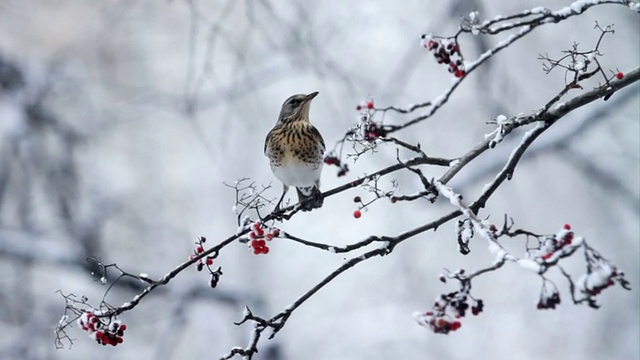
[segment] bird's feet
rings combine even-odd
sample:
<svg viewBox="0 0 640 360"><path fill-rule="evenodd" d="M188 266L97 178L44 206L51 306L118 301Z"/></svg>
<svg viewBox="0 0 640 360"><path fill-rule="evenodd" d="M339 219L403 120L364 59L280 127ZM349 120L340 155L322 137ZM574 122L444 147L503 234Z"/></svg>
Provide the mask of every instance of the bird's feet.
<svg viewBox="0 0 640 360"><path fill-rule="evenodd" d="M324 198L321 191L316 187L314 187L310 196L306 197L304 201L302 201L301 206L301 211L305 212L322 207Z"/></svg>

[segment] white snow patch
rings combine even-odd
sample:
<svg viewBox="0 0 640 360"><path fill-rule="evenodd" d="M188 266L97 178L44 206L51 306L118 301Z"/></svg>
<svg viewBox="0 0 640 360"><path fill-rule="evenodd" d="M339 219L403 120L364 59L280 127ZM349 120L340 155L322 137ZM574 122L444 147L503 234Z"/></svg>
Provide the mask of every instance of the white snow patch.
<svg viewBox="0 0 640 360"><path fill-rule="evenodd" d="M520 259L516 262L523 268L529 270L533 272L540 273L542 269L541 265L535 261L534 260L526 259Z"/></svg>

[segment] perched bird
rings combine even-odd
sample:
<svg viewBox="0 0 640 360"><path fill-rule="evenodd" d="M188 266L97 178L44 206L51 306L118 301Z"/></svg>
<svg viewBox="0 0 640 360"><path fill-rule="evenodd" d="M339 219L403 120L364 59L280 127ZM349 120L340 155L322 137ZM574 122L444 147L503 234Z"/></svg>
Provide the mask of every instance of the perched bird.
<svg viewBox="0 0 640 360"><path fill-rule="evenodd" d="M301 210L306 211L321 207L323 203L322 195L319 189L325 146L323 138L319 131L309 122L309 110L312 99L317 96L319 92L314 92L307 95L301 94L291 96L283 103L279 117L275 126L266 136L264 148L265 155L269 158L272 171L277 178L283 183L283 193L275 208L279 210L285 195L290 186L296 187L298 200L301 204Z"/></svg>

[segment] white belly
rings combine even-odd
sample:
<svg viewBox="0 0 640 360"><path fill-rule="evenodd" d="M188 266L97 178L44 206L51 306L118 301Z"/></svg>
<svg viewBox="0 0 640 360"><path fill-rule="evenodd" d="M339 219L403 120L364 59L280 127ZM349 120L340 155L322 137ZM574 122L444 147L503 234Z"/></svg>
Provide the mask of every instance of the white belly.
<svg viewBox="0 0 640 360"><path fill-rule="evenodd" d="M310 187L315 185L319 182L321 174L323 163L312 164L294 161L291 161L285 166L276 167L272 166L272 171L277 178L286 185L298 187Z"/></svg>

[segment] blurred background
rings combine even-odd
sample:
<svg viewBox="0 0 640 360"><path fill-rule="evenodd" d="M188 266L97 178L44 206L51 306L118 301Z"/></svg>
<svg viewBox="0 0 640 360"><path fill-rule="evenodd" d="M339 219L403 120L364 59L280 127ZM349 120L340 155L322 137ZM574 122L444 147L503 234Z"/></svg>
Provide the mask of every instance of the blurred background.
<svg viewBox="0 0 640 360"><path fill-rule="evenodd" d="M53 331L64 310L64 302L57 290L86 296L97 305L107 288L92 279L85 257L91 256L133 272L158 278L188 258L199 234L216 243L235 232L234 192L222 184L247 176L258 184L275 183L266 195L276 198L281 190L262 152L264 137L276 121L282 102L292 94L320 91L311 108L311 118L330 148L357 119L356 105L370 95L378 106L405 106L434 99L450 85L453 77L420 44L421 33L454 34L463 16L476 9L483 20L543 5L556 10L571 1L383 1L166 1L0 0L0 304L0 359L166 359L217 358L235 346L247 346L251 325L235 326L246 304L259 316L270 318L344 262L344 256L322 252L287 241L272 242L269 255L255 256L239 243L226 247L216 262L225 271L217 290L209 289L207 275L189 269L120 318L129 326L122 346L103 348L75 327L68 332L75 340L71 349L55 350ZM600 296L601 310L571 304L566 281L554 270L550 275L560 287L563 304L555 311L535 310L541 283L538 276L512 264L475 280L473 294L485 301L485 313L464 319L460 331L443 337L415 324L411 313L430 309L436 296L456 289L437 280L443 268L477 270L494 261L483 240L477 238L468 257L457 253L453 222L403 243L390 256L372 259L343 274L298 309L274 340L261 342L259 359L638 359L640 330L639 278L640 200L640 91L637 83L613 95L609 101L597 101L568 115L540 138L517 168L513 180L503 185L480 214L499 222L506 213L521 227L539 233L555 233L565 222L625 272L634 290L610 288ZM600 34L593 24L615 24L616 34L603 39L601 63L605 69L628 71L640 65L639 15L620 5L599 6L560 24L543 26L499 54L465 80L436 116L396 135L409 143L420 143L428 155L451 158L463 155L494 129L485 123L500 113L510 116L537 110L565 86L561 70L545 76L539 54L557 58L576 41L584 51L591 50ZM329 198L322 209L296 216L279 227L302 238L341 246L374 235L395 235L452 211L449 202L375 203L356 221L354 195L369 199L371 194L360 188ZM520 131L464 169L450 184L472 200L502 165L521 135ZM395 162L395 148L388 146L351 164L348 176L337 178L337 168L325 168L321 186L326 190ZM494 37L463 35L460 46L468 62L509 34ZM138 294L140 285L125 281L110 292L107 301L116 306ZM379 181L385 189L397 178L401 193L415 193L420 185L415 175L399 173ZM585 272L581 256L564 264L575 275ZM401 124L411 118L389 113L384 122ZM507 244L517 255L522 254L523 240ZM424 167L426 177L437 177L444 169Z"/></svg>

